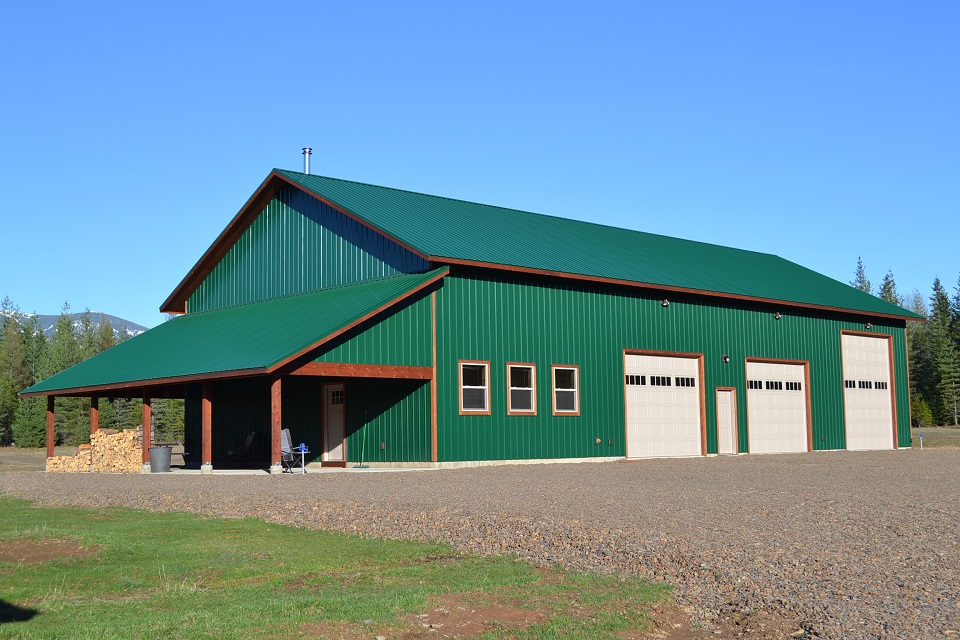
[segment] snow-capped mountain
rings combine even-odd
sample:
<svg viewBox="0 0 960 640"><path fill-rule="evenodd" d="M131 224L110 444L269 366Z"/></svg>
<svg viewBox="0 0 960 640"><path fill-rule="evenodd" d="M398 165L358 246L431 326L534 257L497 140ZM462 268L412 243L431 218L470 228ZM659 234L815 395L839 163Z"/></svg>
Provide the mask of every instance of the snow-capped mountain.
<svg viewBox="0 0 960 640"><path fill-rule="evenodd" d="M118 336L125 334L130 338L148 330L148 328L133 322L108 314L98 311L90 311L91 322L95 328L105 319L109 322ZM20 312L23 317L30 318L36 317L45 336L49 337L54 334L59 315L33 314ZM81 318L85 312L71 313L75 327L80 325ZM7 313L1 309L0 313Z"/></svg>

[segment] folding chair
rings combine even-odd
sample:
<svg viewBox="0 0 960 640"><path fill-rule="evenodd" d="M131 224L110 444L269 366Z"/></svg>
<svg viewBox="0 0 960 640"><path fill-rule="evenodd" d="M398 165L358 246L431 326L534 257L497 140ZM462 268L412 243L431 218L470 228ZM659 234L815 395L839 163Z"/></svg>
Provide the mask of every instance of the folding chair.
<svg viewBox="0 0 960 640"><path fill-rule="evenodd" d="M292 447L291 435L289 429L283 429L281 432L281 462L284 472L288 471L292 473L298 466L302 468L302 457L294 454Z"/></svg>
<svg viewBox="0 0 960 640"><path fill-rule="evenodd" d="M251 464L253 444L257 434L256 432L249 432L243 447L237 450L227 452L227 460L230 465L242 466Z"/></svg>

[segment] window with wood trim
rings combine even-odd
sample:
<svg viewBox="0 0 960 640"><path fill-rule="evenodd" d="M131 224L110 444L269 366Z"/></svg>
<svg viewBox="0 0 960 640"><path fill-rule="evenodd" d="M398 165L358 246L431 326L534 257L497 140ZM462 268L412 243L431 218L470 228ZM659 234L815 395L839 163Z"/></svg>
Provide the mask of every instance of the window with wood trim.
<svg viewBox="0 0 960 640"><path fill-rule="evenodd" d="M536 415L536 382L535 365L518 363L519 364L507 363L508 415Z"/></svg>
<svg viewBox="0 0 960 640"><path fill-rule="evenodd" d="M481 414L490 414L489 377L489 362L461 361L459 365L460 383L460 413Z"/></svg>
<svg viewBox="0 0 960 640"><path fill-rule="evenodd" d="M580 411L579 398L579 370L578 366L552 365L553 403L553 415L579 415Z"/></svg>

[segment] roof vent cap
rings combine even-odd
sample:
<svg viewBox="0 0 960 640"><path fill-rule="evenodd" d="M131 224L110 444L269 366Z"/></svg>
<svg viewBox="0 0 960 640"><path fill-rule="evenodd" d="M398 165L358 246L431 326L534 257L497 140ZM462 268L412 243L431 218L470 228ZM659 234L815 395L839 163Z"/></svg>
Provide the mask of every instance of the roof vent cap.
<svg viewBox="0 0 960 640"><path fill-rule="evenodd" d="M312 148L308 147L304 147L302 150L302 154L304 155L304 174L310 174L310 157L312 153Z"/></svg>

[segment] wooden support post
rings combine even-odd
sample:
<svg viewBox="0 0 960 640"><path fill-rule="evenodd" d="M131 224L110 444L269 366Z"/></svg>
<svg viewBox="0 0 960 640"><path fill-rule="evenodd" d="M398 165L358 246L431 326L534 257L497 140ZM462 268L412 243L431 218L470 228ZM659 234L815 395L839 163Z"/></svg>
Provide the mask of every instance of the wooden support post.
<svg viewBox="0 0 960 640"><path fill-rule="evenodd" d="M212 473L212 384L208 381L203 381L202 386L201 415L201 473Z"/></svg>
<svg viewBox="0 0 960 640"><path fill-rule="evenodd" d="M55 396L49 395L47 398L46 423L46 434L47 458L50 458L54 456L54 445L55 433L54 429L55 421Z"/></svg>
<svg viewBox="0 0 960 640"><path fill-rule="evenodd" d="M99 398L96 396L92 396L90 400L91 404L90 409L90 431L91 435L95 434L99 428Z"/></svg>
<svg viewBox="0 0 960 640"><path fill-rule="evenodd" d="M149 470L149 464L150 460L149 453L149 449L151 445L151 426L152 414L151 399L148 393L144 393L143 397L142 418L142 433L143 437L142 450L142 459L143 467L145 471Z"/></svg>
<svg viewBox="0 0 960 640"><path fill-rule="evenodd" d="M282 473L281 456L282 403L282 378L276 375L271 382L271 462L270 473Z"/></svg>

